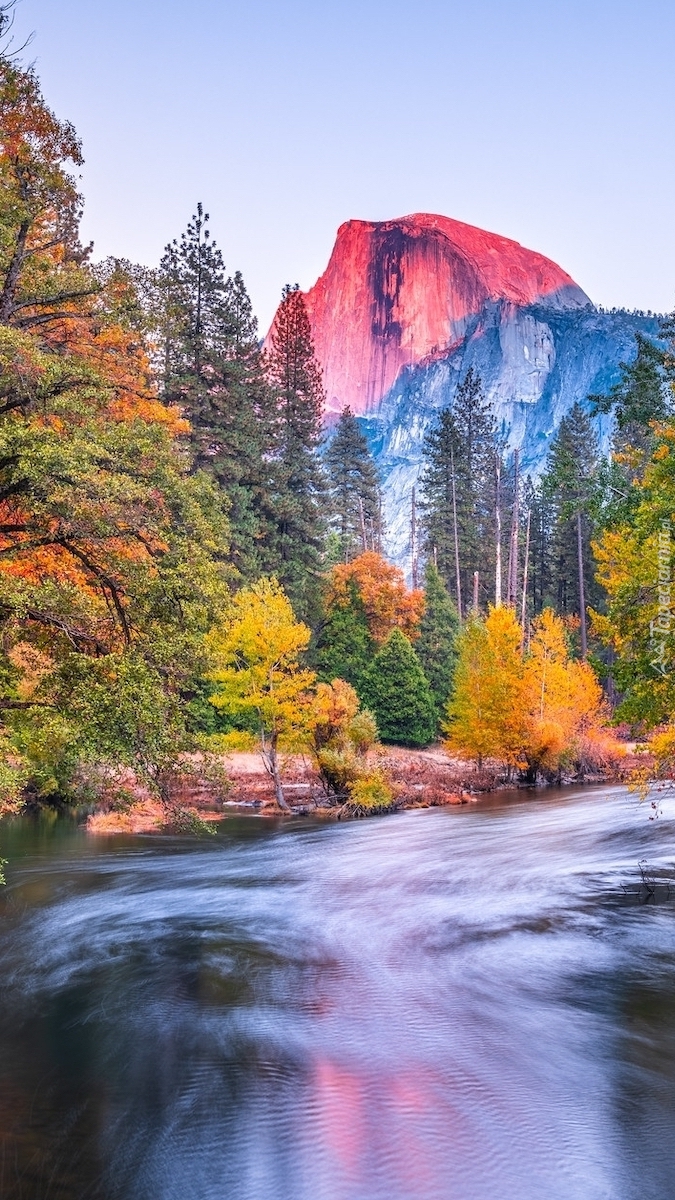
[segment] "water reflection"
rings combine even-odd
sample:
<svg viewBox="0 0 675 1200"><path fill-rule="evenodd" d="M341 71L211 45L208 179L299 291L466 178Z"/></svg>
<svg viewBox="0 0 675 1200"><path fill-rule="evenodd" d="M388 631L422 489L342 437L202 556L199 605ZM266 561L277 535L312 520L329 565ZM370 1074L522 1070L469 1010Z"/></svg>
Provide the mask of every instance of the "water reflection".
<svg viewBox="0 0 675 1200"><path fill-rule="evenodd" d="M269 826L259 820L230 821L214 842L91 839L74 827L16 824L3 835L11 886L3 897L2 1016L0 1027L0 1196L13 1199L200 1200L482 1200L490 1194L508 1200L668 1197L675 1181L675 902L643 906L631 899L642 857L659 878L666 873L675 843L675 807L651 825L623 793L501 797L470 809L424 812L341 826Z"/></svg>

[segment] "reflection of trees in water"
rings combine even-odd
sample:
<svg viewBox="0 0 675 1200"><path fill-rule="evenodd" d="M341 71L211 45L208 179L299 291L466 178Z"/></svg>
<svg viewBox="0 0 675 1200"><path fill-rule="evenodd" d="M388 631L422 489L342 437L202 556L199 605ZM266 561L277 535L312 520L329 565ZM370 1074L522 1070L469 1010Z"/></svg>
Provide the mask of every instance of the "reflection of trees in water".
<svg viewBox="0 0 675 1200"><path fill-rule="evenodd" d="M98 1196L95 1186L101 1174L97 1136L103 1112L90 1077L91 1026L82 1023L86 1005L81 988L53 997L48 1020L43 1013L26 1015L15 1011L16 1000L5 992L3 1003L4 1023L11 1027L11 1036L2 1036L0 1060L0 1195L3 1200L81 1200L85 1196Z"/></svg>

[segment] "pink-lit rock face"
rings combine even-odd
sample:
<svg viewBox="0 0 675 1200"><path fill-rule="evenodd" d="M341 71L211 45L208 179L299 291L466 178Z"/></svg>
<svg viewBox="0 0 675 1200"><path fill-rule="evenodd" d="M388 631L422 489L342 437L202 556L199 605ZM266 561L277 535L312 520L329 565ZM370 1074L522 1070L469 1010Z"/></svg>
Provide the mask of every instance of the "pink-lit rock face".
<svg viewBox="0 0 675 1200"><path fill-rule="evenodd" d="M585 294L564 271L547 258L508 239L441 216L416 214L386 222L349 221L340 227L327 269L305 296L318 358L324 371L328 413L339 412L348 403L357 415L372 411L394 383L402 368L445 353L463 338L471 321L491 302L506 300L519 307L540 303L559 309L579 308L591 303Z"/></svg>

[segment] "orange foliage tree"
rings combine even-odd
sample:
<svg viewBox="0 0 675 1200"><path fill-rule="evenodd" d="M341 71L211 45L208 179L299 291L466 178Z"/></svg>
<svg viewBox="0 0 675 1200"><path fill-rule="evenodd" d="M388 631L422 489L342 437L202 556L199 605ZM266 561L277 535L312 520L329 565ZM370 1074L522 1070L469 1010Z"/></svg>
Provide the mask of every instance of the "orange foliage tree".
<svg viewBox="0 0 675 1200"><path fill-rule="evenodd" d="M562 766L596 761L599 755L618 754L618 747L603 728L608 717L600 684L591 666L585 661L571 660L564 622L551 610L546 608L534 622L530 648L524 667L525 699L529 730L525 751L531 774L559 771Z"/></svg>
<svg viewBox="0 0 675 1200"><path fill-rule="evenodd" d="M79 240L80 197L71 171L81 163L80 145L70 124L59 121L44 103L35 74L0 57L0 620L2 635L1 738L9 741L4 761L41 794L69 789L84 760L134 765L154 785L162 777L162 767L187 740L177 701L203 660L202 637L226 595L227 524L215 493L203 476L191 476L178 437L187 429L178 412L162 405L155 394L137 315L140 309L130 271L120 264L94 271Z"/></svg>
<svg viewBox="0 0 675 1200"><path fill-rule="evenodd" d="M447 748L481 764L486 757L499 760L510 770L515 767L534 778L541 773L550 775L573 766L582 768L617 758L620 748L605 728L607 715L600 685L589 663L570 659L564 622L550 610L545 610L534 622L529 652L522 656L520 628L512 608L492 608L486 619L472 619L460 633L454 695L448 707Z"/></svg>
<svg viewBox="0 0 675 1200"><path fill-rule="evenodd" d="M376 646L381 646L392 630L398 627L411 641L419 637L419 628L424 609L424 594L422 590L408 590L402 571L374 551L367 551L347 564L338 564L332 570L326 596L326 607L329 612L334 608L345 608L350 605L352 594L356 592L362 604L369 632Z"/></svg>
<svg viewBox="0 0 675 1200"><path fill-rule="evenodd" d="M480 768L485 758L497 758L510 769L523 764L523 751L526 735L524 704L523 666L520 648L521 640L520 627L511 608L491 608L486 619L475 618L470 620L459 635L458 656L453 695L448 705L447 738L445 745L450 751L476 760Z"/></svg>

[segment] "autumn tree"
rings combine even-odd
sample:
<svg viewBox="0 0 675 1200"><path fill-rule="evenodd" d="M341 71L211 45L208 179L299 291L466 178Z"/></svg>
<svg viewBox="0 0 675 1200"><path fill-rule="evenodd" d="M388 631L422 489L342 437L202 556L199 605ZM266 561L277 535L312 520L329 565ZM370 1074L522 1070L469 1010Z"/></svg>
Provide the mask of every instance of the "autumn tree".
<svg viewBox="0 0 675 1200"><path fill-rule="evenodd" d="M331 572L326 592L326 606L329 611L334 606L346 605L350 602L351 588L355 589L361 601L370 633L376 644L380 645L394 628L400 628L408 638L414 639L418 636L420 620L424 609L424 593L420 590L408 590L403 572L376 552L368 551L354 559L348 564L337 564Z"/></svg>
<svg viewBox="0 0 675 1200"><path fill-rule="evenodd" d="M59 120L44 102L36 73L0 56L0 211L3 217L0 238L0 322L18 329L44 330L67 317L79 316L82 301L97 293L98 287L85 263L89 252L79 241L79 219L82 203L73 172L82 164L81 145L71 124Z"/></svg>
<svg viewBox="0 0 675 1200"><path fill-rule="evenodd" d="M350 794L355 783L367 778L372 772L365 757L377 741L377 728L373 714L361 708L357 692L347 682L335 678L331 683L319 683L314 694L310 744L327 796L343 799Z"/></svg>
<svg viewBox="0 0 675 1200"><path fill-rule="evenodd" d="M394 628L375 656L362 681L361 694L364 703L374 714L380 735L384 742L413 746L426 746L433 741L436 731L436 713L432 694L428 682L410 641L399 628Z"/></svg>
<svg viewBox="0 0 675 1200"><path fill-rule="evenodd" d="M472 617L463 628L458 639L458 658L454 681L454 691L447 708L447 747L450 751L476 760L480 768L486 758L497 758L510 770L524 763L524 749L527 739L520 626L512 609L507 607L491 608L486 618Z"/></svg>
<svg viewBox="0 0 675 1200"><path fill-rule="evenodd" d="M587 662L571 659L567 634L562 620L549 607L533 623L531 641L524 669L524 689L528 726L528 733L525 753L531 777L535 779L539 772L554 773L562 767L592 759L606 719L602 688L591 666Z"/></svg>
<svg viewBox="0 0 675 1200"><path fill-rule="evenodd" d="M356 418L348 407L342 412L333 434L324 453L324 462L332 507L331 526L338 540L337 548L338 558L347 562L359 554L368 550L380 552L382 536L381 496L378 474L365 437Z"/></svg>
<svg viewBox="0 0 675 1200"><path fill-rule="evenodd" d="M315 679L314 673L303 667L300 660L309 643L310 629L295 619L290 602L276 580L264 578L238 592L223 619L207 638L213 661L210 677L217 689L210 699L214 706L233 716L253 714L256 720L263 762L273 781L278 805L283 811L290 811L284 796L279 763L280 749L294 749L306 743L311 723L312 689Z"/></svg>
<svg viewBox="0 0 675 1200"><path fill-rule="evenodd" d="M165 800L167 771L189 745L180 706L204 657L203 636L227 592L227 524L215 493L201 474L189 479L179 439L187 429L178 412L159 402L139 330L129 314L137 310L133 281L121 267L101 277L89 267L78 233L80 199L70 170L82 160L73 127L58 120L44 104L35 72L0 60L0 266L2 297L0 324L0 621L3 635L0 698L8 765L15 764L35 796L72 795L91 773L130 764ZM96 718L107 706L120 717L112 728ZM148 734L151 712L165 729L161 739Z"/></svg>
<svg viewBox="0 0 675 1200"><path fill-rule="evenodd" d="M325 397L320 366L316 358L311 329L303 295L297 286L285 286L272 333L268 364L269 381L276 394L276 428L273 446L275 472L275 501L276 525L270 536L268 548L276 572L299 612L307 613L313 607L318 586L325 529L324 513L326 486L318 451L321 440L321 424Z"/></svg>
<svg viewBox="0 0 675 1200"><path fill-rule="evenodd" d="M317 639L316 662L321 678L328 681L337 676L352 684L360 694L362 678L376 651L394 628L399 628L411 639L417 638L424 604L423 592L417 590L411 591L407 588L402 571L375 552L369 551L346 564L338 564L331 570L324 588L323 604L324 612Z"/></svg>

